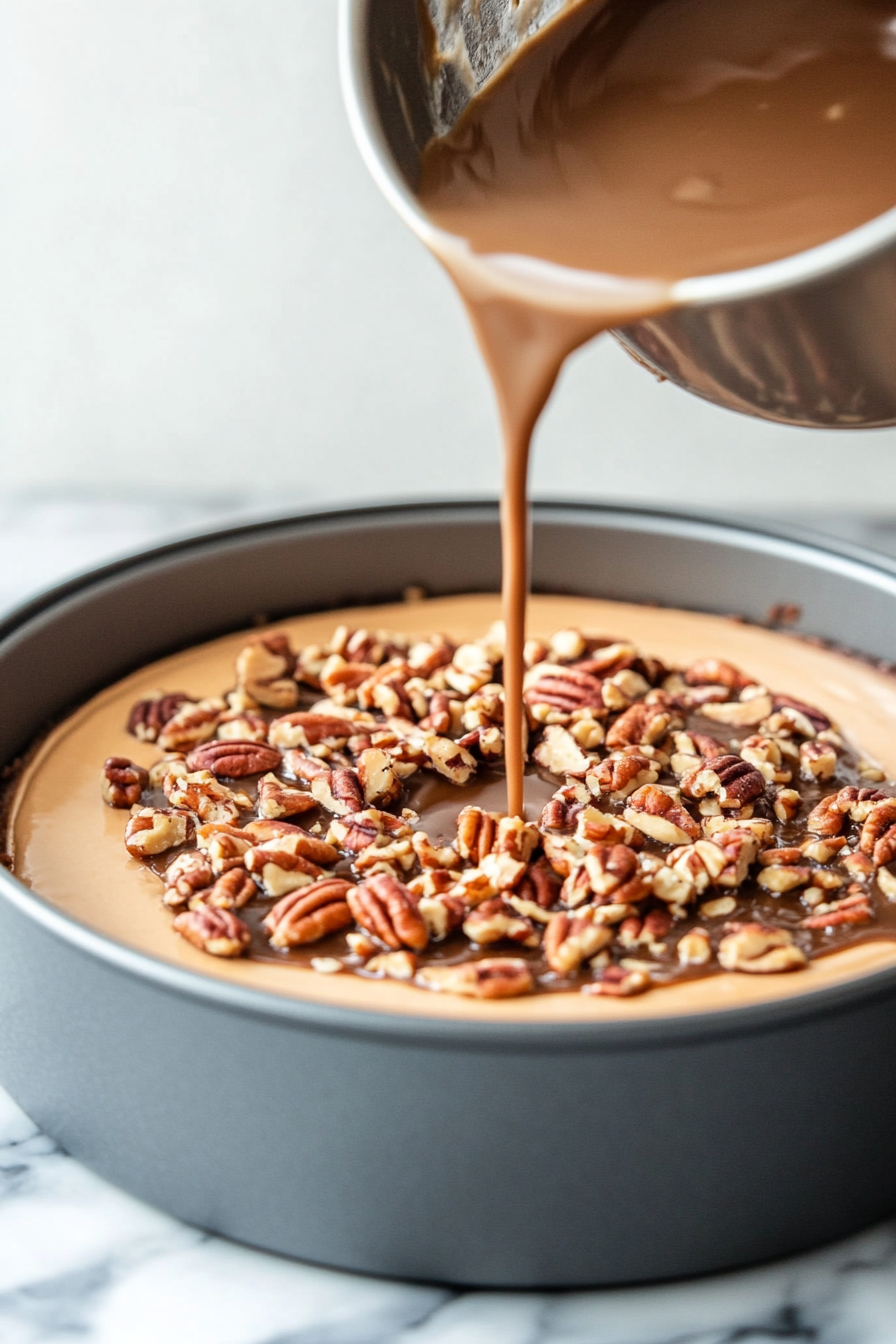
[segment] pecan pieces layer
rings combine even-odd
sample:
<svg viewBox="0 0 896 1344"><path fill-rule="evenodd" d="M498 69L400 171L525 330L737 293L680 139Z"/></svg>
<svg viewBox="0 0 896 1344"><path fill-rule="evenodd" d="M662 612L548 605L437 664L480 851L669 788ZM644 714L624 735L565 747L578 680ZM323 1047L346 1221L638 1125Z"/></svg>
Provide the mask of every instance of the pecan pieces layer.
<svg viewBox="0 0 896 1344"><path fill-rule="evenodd" d="M561 990L624 999L685 978L714 974L770 975L801 971L813 957L871 934L890 911L896 926L896 799L879 768L851 750L823 710L773 690L725 660L706 655L677 672L625 641L567 628L527 644L524 689L528 760L553 792L537 824L482 805L478 783L492 781L504 750L503 628L496 626L478 640L457 645L443 634L412 642L396 632L339 627L328 643L294 649L283 631L252 637L237 657L233 687L214 697L156 691L135 704L126 726L134 737L164 753L150 765L112 755L101 769L101 796L111 808L130 809L123 838L128 852L158 872L177 933L211 956L263 955L297 962L324 976L342 972L485 1000ZM453 827L426 811L426 777L457 796Z"/></svg>

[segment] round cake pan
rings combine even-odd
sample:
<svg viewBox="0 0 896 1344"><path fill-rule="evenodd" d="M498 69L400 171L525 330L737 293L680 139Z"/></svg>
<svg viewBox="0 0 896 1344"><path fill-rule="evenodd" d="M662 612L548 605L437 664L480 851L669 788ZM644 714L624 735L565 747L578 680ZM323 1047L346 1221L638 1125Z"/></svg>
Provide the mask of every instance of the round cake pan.
<svg viewBox="0 0 896 1344"><path fill-rule="evenodd" d="M0 882L0 1078L31 1116L77 1158L120 1186L186 1220L248 1243L329 1265L405 1278L520 1287L606 1284L695 1274L791 1252L846 1234L896 1209L896 969L773 1003L684 1018L540 1025L395 1016L324 1007L235 987L154 960L81 926L2 871ZM19 610L2 625L0 759L10 761L47 722L134 667L195 641L281 615L399 597L409 583L435 594L495 589L499 582L498 509L489 503L365 509L295 518L202 536L114 564L63 586ZM534 508L534 588L763 617L773 601L798 604L807 630L884 659L896 655L896 565L878 557L721 523L641 511L548 505Z"/></svg>

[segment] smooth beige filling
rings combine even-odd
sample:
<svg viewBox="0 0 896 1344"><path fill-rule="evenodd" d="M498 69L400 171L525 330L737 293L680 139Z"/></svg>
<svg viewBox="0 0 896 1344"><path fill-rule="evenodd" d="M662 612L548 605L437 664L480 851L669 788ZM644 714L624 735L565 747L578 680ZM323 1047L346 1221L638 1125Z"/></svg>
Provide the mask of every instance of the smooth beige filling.
<svg viewBox="0 0 896 1344"><path fill-rule="evenodd" d="M105 936L181 968L251 988L330 1005L401 1014L502 1021L565 1021L639 1019L712 1011L791 997L896 964L896 943L883 940L861 944L813 961L807 970L785 975L724 974L650 990L645 996L624 1000L585 996L573 992L485 1002L429 992L395 982L370 980L348 974L324 975L292 965L215 959L198 951L173 932L158 879L125 851L122 841L128 811L110 809L100 799L99 774L106 756L124 755L147 767L161 754L154 745L136 741L124 728L132 702L158 688L204 697L232 688L234 658L247 637L239 632L151 664L94 697L49 734L21 778L13 803L8 840L16 875L55 906ZM717 656L739 665L772 688L819 705L853 742L891 776L896 776L896 682L853 659L725 618L590 599L535 596L529 602L528 634L544 637L565 626L628 639L673 665L683 666L699 656ZM336 625L396 629L416 636L440 630L460 640L477 639L501 613L498 595L473 595L312 615L280 622L296 645L327 641Z"/></svg>

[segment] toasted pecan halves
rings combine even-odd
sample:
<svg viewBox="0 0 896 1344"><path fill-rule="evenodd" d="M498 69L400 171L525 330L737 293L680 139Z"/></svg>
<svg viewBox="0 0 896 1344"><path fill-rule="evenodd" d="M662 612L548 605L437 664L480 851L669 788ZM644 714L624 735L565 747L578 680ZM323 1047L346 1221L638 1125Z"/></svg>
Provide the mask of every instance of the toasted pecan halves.
<svg viewBox="0 0 896 1344"><path fill-rule="evenodd" d="M351 924L354 917L345 897L353 885L349 881L338 878L326 878L289 894L274 905L263 922L272 946L279 948L288 948L314 942Z"/></svg>
<svg viewBox="0 0 896 1344"><path fill-rule="evenodd" d="M193 749L185 759L189 771L209 771L219 778L240 778L251 775L265 773L278 769L282 762L281 753L276 749L259 742L247 740L225 740L205 743Z"/></svg>
<svg viewBox="0 0 896 1344"><path fill-rule="evenodd" d="M404 946L421 952L430 939L427 925L418 910L414 896L406 887L390 874L381 872L372 874L365 882L347 892L346 897L352 914L357 922L390 948L397 950Z"/></svg>

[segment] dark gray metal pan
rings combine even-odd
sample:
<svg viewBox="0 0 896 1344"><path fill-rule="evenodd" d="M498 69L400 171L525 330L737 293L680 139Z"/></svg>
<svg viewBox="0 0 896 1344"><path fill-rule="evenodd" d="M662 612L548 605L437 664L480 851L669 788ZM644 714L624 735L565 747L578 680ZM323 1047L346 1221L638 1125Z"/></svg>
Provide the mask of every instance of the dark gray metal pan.
<svg viewBox="0 0 896 1344"><path fill-rule="evenodd" d="M0 871L0 1077L32 1117L77 1157L114 1182L189 1221L253 1244L339 1267L412 1278L505 1286L586 1285L694 1274L790 1252L845 1234L896 1209L896 971L786 1001L685 1019L537 1026L389 1017L288 1001L184 972L109 941L63 915ZM411 582L438 593L495 589L499 578L497 509L487 504L444 504L312 515L197 537L114 564L55 590L11 615L0 629L0 759L9 760L55 715L141 662L255 618L395 597ZM633 510L546 505L535 508L534 587L763 617L773 601L800 604L806 629L888 660L896 657L896 564L867 553L715 522Z"/></svg>

